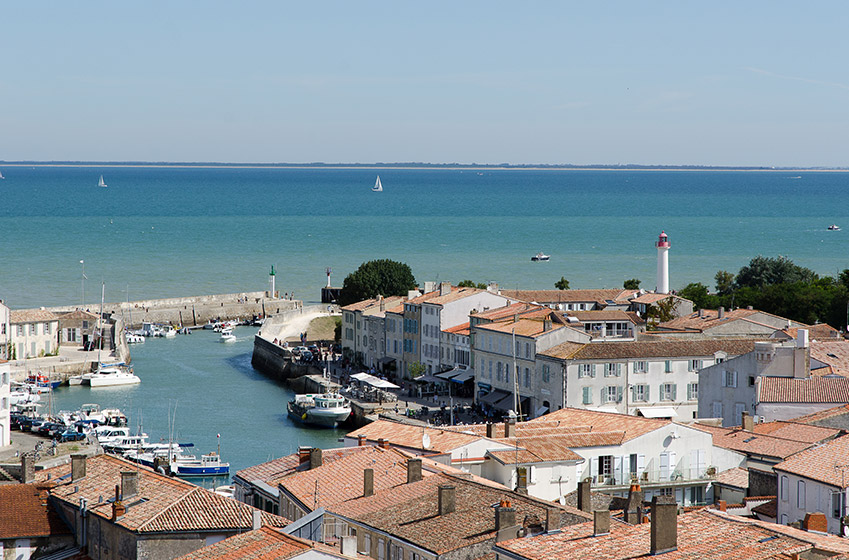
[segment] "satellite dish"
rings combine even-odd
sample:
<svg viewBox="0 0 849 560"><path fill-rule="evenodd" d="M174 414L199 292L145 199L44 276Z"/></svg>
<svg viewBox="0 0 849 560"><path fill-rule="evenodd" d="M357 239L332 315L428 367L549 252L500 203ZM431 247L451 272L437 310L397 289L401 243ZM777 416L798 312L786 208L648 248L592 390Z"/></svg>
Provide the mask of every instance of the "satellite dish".
<svg viewBox="0 0 849 560"><path fill-rule="evenodd" d="M431 445L431 441L430 436L426 433L425 432L422 436L422 445L423 449L430 449Z"/></svg>

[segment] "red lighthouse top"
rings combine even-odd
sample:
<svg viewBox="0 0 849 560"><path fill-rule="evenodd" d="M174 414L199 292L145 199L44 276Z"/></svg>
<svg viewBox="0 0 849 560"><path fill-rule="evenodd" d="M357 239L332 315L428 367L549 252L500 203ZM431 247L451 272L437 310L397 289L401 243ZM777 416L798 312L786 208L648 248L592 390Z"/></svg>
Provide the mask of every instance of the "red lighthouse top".
<svg viewBox="0 0 849 560"><path fill-rule="evenodd" d="M662 231L660 235L656 244L656 247L661 248L669 248L670 246L667 235L666 236L665 231Z"/></svg>

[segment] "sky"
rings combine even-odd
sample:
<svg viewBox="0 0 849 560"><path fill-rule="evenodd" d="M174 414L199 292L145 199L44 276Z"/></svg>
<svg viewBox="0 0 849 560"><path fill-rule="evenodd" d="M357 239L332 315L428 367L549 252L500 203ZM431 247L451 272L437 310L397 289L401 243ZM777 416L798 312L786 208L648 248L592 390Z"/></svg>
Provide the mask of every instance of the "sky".
<svg viewBox="0 0 849 560"><path fill-rule="evenodd" d="M500 164L621 164L849 167L849 63L848 3L837 0L807 3L771 1L665 2L511 2L454 0L449 2L259 2L6 2L0 8L0 160L348 163L408 162Z"/></svg>

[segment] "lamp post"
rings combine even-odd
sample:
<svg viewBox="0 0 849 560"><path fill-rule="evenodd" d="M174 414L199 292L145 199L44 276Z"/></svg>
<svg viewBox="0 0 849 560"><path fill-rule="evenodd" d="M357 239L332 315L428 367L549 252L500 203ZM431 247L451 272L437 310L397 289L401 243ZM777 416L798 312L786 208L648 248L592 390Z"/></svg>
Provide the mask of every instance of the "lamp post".
<svg viewBox="0 0 849 560"><path fill-rule="evenodd" d="M84 270L84 260L79 260L82 267L81 282L81 309L85 308L84 302L85 298L85 284L86 276Z"/></svg>

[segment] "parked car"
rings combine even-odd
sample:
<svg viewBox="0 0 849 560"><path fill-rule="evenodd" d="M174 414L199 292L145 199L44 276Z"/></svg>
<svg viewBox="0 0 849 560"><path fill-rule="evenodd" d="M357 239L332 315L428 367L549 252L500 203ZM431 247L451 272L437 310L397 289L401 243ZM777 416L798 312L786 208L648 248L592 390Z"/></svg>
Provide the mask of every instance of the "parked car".
<svg viewBox="0 0 849 560"><path fill-rule="evenodd" d="M59 442L77 441L81 441L86 439L86 434L78 432L72 429L69 429L59 434L57 438Z"/></svg>

